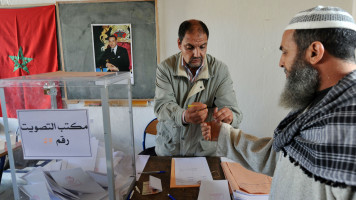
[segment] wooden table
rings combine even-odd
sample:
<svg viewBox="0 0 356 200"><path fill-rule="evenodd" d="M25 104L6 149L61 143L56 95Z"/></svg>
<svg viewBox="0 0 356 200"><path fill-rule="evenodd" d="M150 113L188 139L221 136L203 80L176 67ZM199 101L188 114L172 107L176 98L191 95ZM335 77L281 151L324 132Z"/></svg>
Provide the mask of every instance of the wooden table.
<svg viewBox="0 0 356 200"><path fill-rule="evenodd" d="M141 193L140 195L135 189L135 191L131 199L134 200L155 200L153 199L162 200L169 200L168 194L170 194L177 200L197 200L199 192L199 187L189 188L170 188L171 161L172 157L151 156L148 161L143 171L166 171L165 173L159 174L154 174L155 177L161 179L163 191L157 194L149 195L142 195L142 191L143 183L149 180L149 174L141 174L139 181L136 182L136 186L140 189ZM225 179L220 163L220 157L206 157L212 176L214 180L221 180Z"/></svg>

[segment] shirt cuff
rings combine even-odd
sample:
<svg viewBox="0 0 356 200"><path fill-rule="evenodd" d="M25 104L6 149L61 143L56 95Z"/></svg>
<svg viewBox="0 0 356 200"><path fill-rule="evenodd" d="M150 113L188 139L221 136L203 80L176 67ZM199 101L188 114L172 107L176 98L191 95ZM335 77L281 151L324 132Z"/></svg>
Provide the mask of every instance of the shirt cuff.
<svg viewBox="0 0 356 200"><path fill-rule="evenodd" d="M188 124L185 120L185 116L184 118L186 110L184 110L182 114L182 121L183 125L187 125Z"/></svg>

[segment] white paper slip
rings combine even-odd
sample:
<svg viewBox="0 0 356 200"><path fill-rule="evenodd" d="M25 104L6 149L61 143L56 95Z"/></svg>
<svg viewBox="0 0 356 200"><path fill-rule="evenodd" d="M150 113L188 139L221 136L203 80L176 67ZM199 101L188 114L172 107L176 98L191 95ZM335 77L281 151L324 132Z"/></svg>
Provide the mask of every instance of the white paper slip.
<svg viewBox="0 0 356 200"><path fill-rule="evenodd" d="M161 181L160 179L150 175L149 178L149 184L150 188L154 189L152 190L157 190L158 192L162 192L162 186Z"/></svg>
<svg viewBox="0 0 356 200"><path fill-rule="evenodd" d="M108 187L108 178L106 172L105 174L97 172L89 171L86 172L99 184L103 187Z"/></svg>
<svg viewBox="0 0 356 200"><path fill-rule="evenodd" d="M106 156L105 149L103 146L99 146L97 151L97 155L96 160L95 167L94 171L97 172L106 174L107 173ZM123 157L123 153L116 152L115 153L113 149L113 166L114 170L115 168L118 164L122 158ZM115 171L114 172L115 174Z"/></svg>
<svg viewBox="0 0 356 200"><path fill-rule="evenodd" d="M201 181L206 180L213 180L207 161L205 157L195 157L191 158L173 158L175 162L175 171L176 185L193 185L200 184Z"/></svg>
<svg viewBox="0 0 356 200"><path fill-rule="evenodd" d="M49 191L51 188L47 181L46 174L43 172L42 167L38 167L36 168L35 168L21 177L23 179L27 181L27 183L32 184L40 183L44 183Z"/></svg>
<svg viewBox="0 0 356 200"><path fill-rule="evenodd" d="M30 199L43 200L49 200L51 199L46 185L43 181L42 183L38 183L29 185L24 185L19 187Z"/></svg>
<svg viewBox="0 0 356 200"><path fill-rule="evenodd" d="M71 169L80 167L85 171L94 171L95 167L97 154L99 141L94 137L93 136L90 140L90 143L92 151L92 157L80 157L70 158L70 157L63 159L67 161L67 164L66 169Z"/></svg>
<svg viewBox="0 0 356 200"><path fill-rule="evenodd" d="M57 183L61 186L67 189L76 191L84 193L97 193L97 192L101 193L106 191L97 183L86 173L80 168L74 168L76 169L71 169L53 172L49 172L50 174Z"/></svg>
<svg viewBox="0 0 356 200"><path fill-rule="evenodd" d="M70 192L57 184L53 179L48 177L49 176L45 176L47 177L47 180L52 190L55 194L59 196L63 199L78 199L80 198L76 195ZM50 195L52 195L51 192Z"/></svg>
<svg viewBox="0 0 356 200"><path fill-rule="evenodd" d="M230 197L227 180L215 180L213 181L202 181L200 187L199 193L198 200L228 200L232 199Z"/></svg>
<svg viewBox="0 0 356 200"><path fill-rule="evenodd" d="M56 171L61 170L62 162L62 160L61 160L57 162L54 160L52 160L52 161L48 163L44 166L43 165L43 170L46 171Z"/></svg>
<svg viewBox="0 0 356 200"><path fill-rule="evenodd" d="M143 172L143 170L150 156L148 155L136 155L136 181L138 181L141 175L141 172Z"/></svg>
<svg viewBox="0 0 356 200"><path fill-rule="evenodd" d="M234 200L267 200L269 199L269 195L267 194L258 195L256 194L251 194L245 193L241 191L236 190L236 191L233 192L233 196Z"/></svg>

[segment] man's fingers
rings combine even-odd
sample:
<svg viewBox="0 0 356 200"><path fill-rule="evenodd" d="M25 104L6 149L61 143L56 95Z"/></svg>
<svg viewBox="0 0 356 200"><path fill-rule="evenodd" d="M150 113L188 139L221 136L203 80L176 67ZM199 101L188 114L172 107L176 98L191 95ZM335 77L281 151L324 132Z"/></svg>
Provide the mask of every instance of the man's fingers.
<svg viewBox="0 0 356 200"><path fill-rule="evenodd" d="M193 112L192 111L188 109L187 112L187 114L192 123L200 123L204 122L207 117L208 113L208 111L209 110L205 109L199 111Z"/></svg>
<svg viewBox="0 0 356 200"><path fill-rule="evenodd" d="M213 113L213 115L217 114L218 110L218 107L215 107Z"/></svg>
<svg viewBox="0 0 356 200"><path fill-rule="evenodd" d="M200 105L192 106L189 108L187 109L191 112L195 112L207 109L207 107L204 103L203 105Z"/></svg>
<svg viewBox="0 0 356 200"><path fill-rule="evenodd" d="M228 108L222 108L222 109L215 113L214 114L214 119L218 122L222 122L220 121L227 123L231 123L233 118L232 111Z"/></svg>
<svg viewBox="0 0 356 200"><path fill-rule="evenodd" d="M211 136L211 128L208 124L207 126L207 123L201 123L201 129L202 135L205 140L210 140Z"/></svg>

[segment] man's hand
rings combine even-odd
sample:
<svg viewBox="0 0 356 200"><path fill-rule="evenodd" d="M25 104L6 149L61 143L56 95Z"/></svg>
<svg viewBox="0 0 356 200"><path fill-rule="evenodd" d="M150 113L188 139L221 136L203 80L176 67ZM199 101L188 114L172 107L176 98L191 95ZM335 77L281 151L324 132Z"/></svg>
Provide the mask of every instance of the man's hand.
<svg viewBox="0 0 356 200"><path fill-rule="evenodd" d="M218 122L212 121L211 122L203 123L201 123L201 131L203 136L205 140L212 141L217 141L219 136L220 128L221 128L222 122Z"/></svg>
<svg viewBox="0 0 356 200"><path fill-rule="evenodd" d="M108 70L113 71L119 71L119 69L114 65L110 63L106 63L106 68L107 66Z"/></svg>
<svg viewBox="0 0 356 200"><path fill-rule="evenodd" d="M205 121L208 115L208 112L207 105L199 102L194 102L190 105L194 105L193 106L187 109L184 114L185 121L188 123L199 124Z"/></svg>
<svg viewBox="0 0 356 200"><path fill-rule="evenodd" d="M229 124L231 124L233 120L233 115L232 111L228 108L225 107L223 108L222 109L218 111L218 108L215 108L214 111L213 118L214 118L216 122L223 122Z"/></svg>

